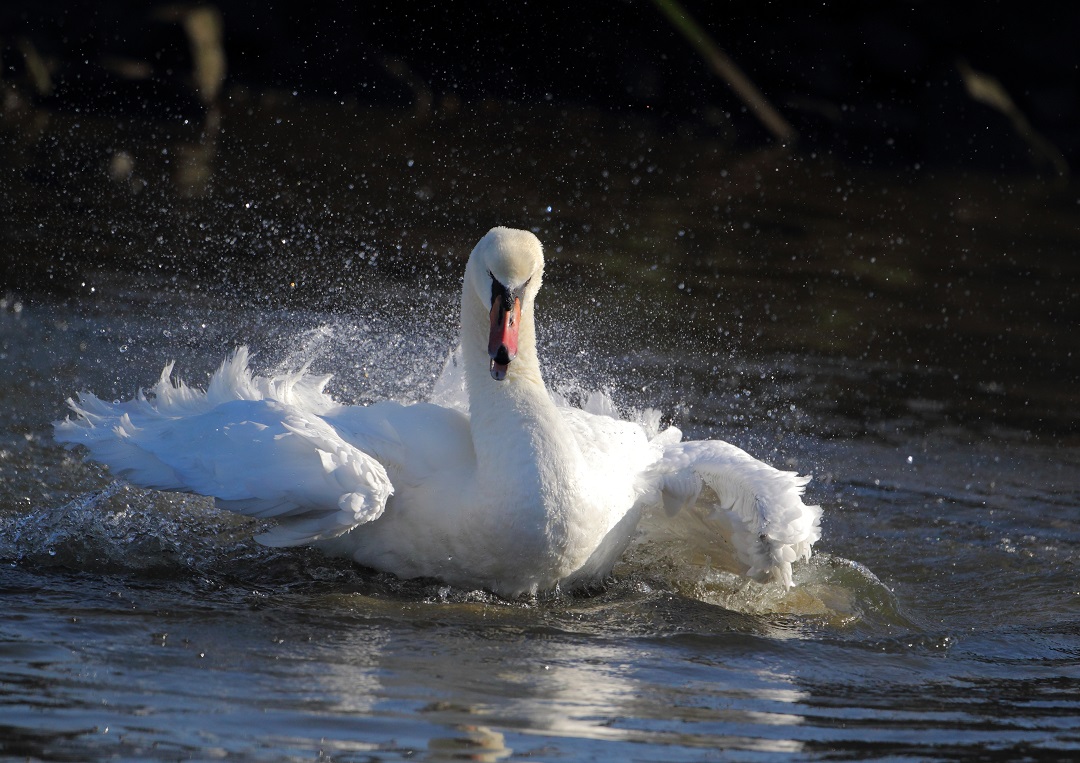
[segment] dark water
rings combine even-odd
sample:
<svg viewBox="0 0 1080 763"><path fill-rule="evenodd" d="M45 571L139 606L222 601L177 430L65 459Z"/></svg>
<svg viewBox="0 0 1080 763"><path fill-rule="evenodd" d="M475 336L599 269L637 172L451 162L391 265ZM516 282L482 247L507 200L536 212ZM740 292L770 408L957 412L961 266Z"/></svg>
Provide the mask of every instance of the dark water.
<svg viewBox="0 0 1080 763"><path fill-rule="evenodd" d="M605 760L811 759L1064 760L1080 755L1080 454L1077 449L1080 202L1076 189L1025 178L936 174L917 167L887 174L784 153L735 154L714 139L668 125L611 121L593 113L478 105L423 121L326 104L235 99L210 142L199 143L199 126L107 122L67 115L5 128L7 226L1 232L8 274L0 328L0 754L32 759ZM472 243L495 222L534 228L548 248L541 335L550 378L568 391L606 387L623 406L658 405L692 437L723 437L778 465L815 475L809 497L825 506L824 537L792 593L628 559L604 590L516 603L429 583L402 583L305 550L267 550L251 542L252 523L219 513L202 499L136 491L51 443L49 421L64 415L63 399L81 388L119 398L153 382L169 358L187 382L199 384L232 346L250 343L263 370L311 361L343 400L422 399L452 344L458 275Z"/></svg>

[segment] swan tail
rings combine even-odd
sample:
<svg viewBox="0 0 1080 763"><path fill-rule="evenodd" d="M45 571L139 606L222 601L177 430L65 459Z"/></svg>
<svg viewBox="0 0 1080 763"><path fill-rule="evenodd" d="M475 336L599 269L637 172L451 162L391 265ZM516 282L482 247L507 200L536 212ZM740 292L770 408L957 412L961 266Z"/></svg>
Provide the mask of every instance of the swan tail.
<svg viewBox="0 0 1080 763"><path fill-rule="evenodd" d="M213 497L221 507L251 516L278 520L278 524L258 537L263 542L274 546L295 545L335 537L381 516L394 487L381 463L343 438L322 416L338 407L322 390L328 378L300 372L264 377L250 373L246 348L241 348L224 362L212 378L205 392L171 380L172 364L167 365L157 385L128 401L108 403L87 392L68 402L76 417L54 423L54 438L70 446L84 444L93 459L106 465L118 476L145 488L189 492Z"/></svg>
<svg viewBox="0 0 1080 763"><path fill-rule="evenodd" d="M677 521L682 514L685 521L717 531L713 533L686 532L697 543L715 534L724 538L745 575L761 582L774 580L788 587L792 587L792 562L810 558L813 544L820 538L821 507L803 503L802 496L809 478L776 469L756 459L737 447L723 441L692 441L669 445L660 464L664 470L660 484L663 507L670 521ZM711 509L697 510L699 494L706 486L717 498Z"/></svg>

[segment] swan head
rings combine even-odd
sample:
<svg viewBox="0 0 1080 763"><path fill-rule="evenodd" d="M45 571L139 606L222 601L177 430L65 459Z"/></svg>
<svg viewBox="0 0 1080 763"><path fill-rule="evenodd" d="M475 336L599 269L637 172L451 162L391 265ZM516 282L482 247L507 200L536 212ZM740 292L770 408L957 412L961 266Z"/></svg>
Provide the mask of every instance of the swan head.
<svg viewBox="0 0 1080 763"><path fill-rule="evenodd" d="M490 360L490 373L493 379L501 381L506 378L508 367L517 355L522 309L529 310L541 282L544 262L541 243L532 232L496 226L477 243L470 256L466 270L468 285L489 315L488 353Z"/></svg>

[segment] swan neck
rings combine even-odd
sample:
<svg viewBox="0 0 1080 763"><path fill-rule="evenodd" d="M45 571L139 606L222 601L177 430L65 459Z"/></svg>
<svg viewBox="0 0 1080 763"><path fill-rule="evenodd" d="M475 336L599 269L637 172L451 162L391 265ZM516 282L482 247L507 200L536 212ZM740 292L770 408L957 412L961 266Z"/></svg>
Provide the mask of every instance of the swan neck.
<svg viewBox="0 0 1080 763"><path fill-rule="evenodd" d="M571 438L563 431L565 427L545 387L537 355L532 293L527 293L523 300L519 329L517 356L508 366L505 380L495 380L490 373L490 359L487 352L490 321L483 302L466 288L462 297L462 321L461 338L473 438L480 474L504 475L508 468L520 469L519 474L534 474L538 457L557 458Z"/></svg>

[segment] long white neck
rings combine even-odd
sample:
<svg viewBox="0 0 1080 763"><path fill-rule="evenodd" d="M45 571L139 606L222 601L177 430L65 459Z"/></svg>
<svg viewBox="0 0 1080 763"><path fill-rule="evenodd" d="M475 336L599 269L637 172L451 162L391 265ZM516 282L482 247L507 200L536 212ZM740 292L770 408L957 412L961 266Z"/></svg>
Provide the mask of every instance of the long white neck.
<svg viewBox="0 0 1080 763"><path fill-rule="evenodd" d="M477 456L478 478L482 480L513 480L522 491L549 491L567 468L574 468L579 457L576 442L560 416L545 387L537 355L533 301L535 292L528 292L523 300L518 332L518 349L516 358L509 364L505 380L497 381L491 377L488 352L489 315L482 301L470 292L471 273L467 273L462 297L461 316L461 340L474 444Z"/></svg>

